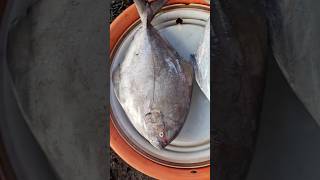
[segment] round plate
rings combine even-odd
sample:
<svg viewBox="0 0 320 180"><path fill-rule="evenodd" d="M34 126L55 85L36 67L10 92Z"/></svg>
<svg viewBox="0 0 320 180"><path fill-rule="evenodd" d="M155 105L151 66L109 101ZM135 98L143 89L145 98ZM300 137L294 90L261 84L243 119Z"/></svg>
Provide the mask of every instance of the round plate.
<svg viewBox="0 0 320 180"><path fill-rule="evenodd" d="M115 124L117 129L130 145L137 151L143 155L154 161L168 166L179 167L199 167L209 165L210 155L210 104L194 80L194 84L190 111L183 127L177 138L173 141L163 150L159 150L153 147L147 140L142 137L134 127L122 108L115 96L112 81L110 81L110 101ZM189 60L192 53L196 52L203 35L204 26L209 16L209 9L202 6L196 6L177 5L164 8L153 20L152 22L156 29L158 29L163 38L167 39L176 49L185 60ZM117 46L113 50L111 57L112 61L110 72L110 77L114 70L124 58L132 40L134 34L141 26L140 21L136 21L127 31L118 42ZM177 24L176 21L179 17L183 20L183 24Z"/></svg>

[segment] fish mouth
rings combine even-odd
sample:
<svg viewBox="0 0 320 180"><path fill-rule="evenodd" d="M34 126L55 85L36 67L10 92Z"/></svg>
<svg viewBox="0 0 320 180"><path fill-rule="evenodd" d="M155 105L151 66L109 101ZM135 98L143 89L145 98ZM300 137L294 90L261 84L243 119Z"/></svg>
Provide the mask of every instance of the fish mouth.
<svg viewBox="0 0 320 180"><path fill-rule="evenodd" d="M158 143L151 143L154 147L160 150L163 150L164 148L164 146Z"/></svg>
<svg viewBox="0 0 320 180"><path fill-rule="evenodd" d="M152 145L156 148L160 150L162 150L169 144L166 140L165 142L161 141L150 141L151 145Z"/></svg>

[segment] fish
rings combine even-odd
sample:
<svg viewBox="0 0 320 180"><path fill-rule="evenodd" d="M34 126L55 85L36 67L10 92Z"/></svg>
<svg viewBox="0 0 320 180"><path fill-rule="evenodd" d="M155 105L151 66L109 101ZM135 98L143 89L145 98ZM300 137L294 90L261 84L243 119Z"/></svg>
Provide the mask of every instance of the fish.
<svg viewBox="0 0 320 180"><path fill-rule="evenodd" d="M211 51L210 58L214 60L211 62L212 74L211 79L213 100L211 113L212 123L213 149L210 150L213 158L214 179L223 180L245 180L249 170L254 153L262 103L265 80L266 64L266 59L268 51L267 25L265 17L262 10L263 6L250 0L239 1L235 0L223 1L217 0L213 2L213 8L211 16L213 33L211 33Z"/></svg>
<svg viewBox="0 0 320 180"><path fill-rule="evenodd" d="M194 68L195 78L201 90L205 95L210 102L210 28L211 24L210 21L210 17L209 17L206 23L203 38L197 50L197 54L192 54L191 56Z"/></svg>
<svg viewBox="0 0 320 180"><path fill-rule="evenodd" d="M167 40L163 38L151 23L153 18L165 4L167 0L158 0L150 3L143 0L133 0L136 6L141 20L141 28L136 32L125 57L121 63L116 67L112 75L112 79L115 94L121 106L137 131L153 146L158 149L164 149L179 133L183 126L189 111L191 100L194 75L192 64L183 59Z"/></svg>
<svg viewBox="0 0 320 180"><path fill-rule="evenodd" d="M288 1L280 0L270 0L265 3L267 17L270 30L270 41L274 57L288 83L301 102L314 120L320 125L320 45L319 41L320 31L319 21L320 15L318 8L320 5L320 1L313 0L309 1L304 1L292 0Z"/></svg>

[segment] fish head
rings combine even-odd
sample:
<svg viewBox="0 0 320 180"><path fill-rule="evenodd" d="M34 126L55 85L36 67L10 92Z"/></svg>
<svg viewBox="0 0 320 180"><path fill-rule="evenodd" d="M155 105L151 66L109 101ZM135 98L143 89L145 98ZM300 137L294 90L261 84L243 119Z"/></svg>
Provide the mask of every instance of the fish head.
<svg viewBox="0 0 320 180"><path fill-rule="evenodd" d="M163 116L160 111L156 110L153 110L151 111L145 115L144 127L145 129L145 138L155 147L159 149L163 149L165 147L170 143L169 139L167 135L168 135L164 121Z"/></svg>

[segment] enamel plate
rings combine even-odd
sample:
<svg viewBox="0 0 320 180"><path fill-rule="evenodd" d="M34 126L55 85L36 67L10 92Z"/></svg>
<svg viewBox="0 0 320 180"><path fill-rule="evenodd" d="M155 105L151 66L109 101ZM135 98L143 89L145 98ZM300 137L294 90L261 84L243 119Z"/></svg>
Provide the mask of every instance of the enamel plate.
<svg viewBox="0 0 320 180"><path fill-rule="evenodd" d="M154 161L168 166L179 167L199 167L208 165L210 158L210 103L200 89L194 80L194 84L190 111L183 127L177 138L173 141L163 150L159 150L155 148L146 140L138 132L133 126L120 105L114 93L112 81L110 81L110 101L115 124L117 129L130 145L138 152L144 156ZM167 39L171 44L180 54L185 60L189 61L191 53L195 53L203 36L204 27L209 16L209 9L203 7L179 5L166 7L153 19L152 23L155 27L159 31L163 38ZM140 21L137 21L120 40L114 50L112 56L112 62L110 72L110 78L116 66L122 62L131 43L135 32L141 27ZM181 22L182 19L182 24L177 22Z"/></svg>

